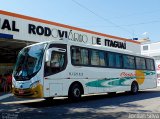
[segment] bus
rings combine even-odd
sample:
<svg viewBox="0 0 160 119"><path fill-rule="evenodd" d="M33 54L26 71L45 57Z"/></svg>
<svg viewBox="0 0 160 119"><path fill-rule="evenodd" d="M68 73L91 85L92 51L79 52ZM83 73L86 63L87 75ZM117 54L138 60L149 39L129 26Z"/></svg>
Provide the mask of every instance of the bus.
<svg viewBox="0 0 160 119"><path fill-rule="evenodd" d="M140 90L152 88L156 88L157 84L157 80L155 68L155 63L153 58L148 56L143 56L137 53L132 52L128 50L121 49L108 47L104 47L100 45L94 45L82 44L75 42L70 41L67 39L62 39L55 41L49 41L38 43L28 46L24 48L19 52L13 73L12 86L14 95L19 97L23 97L44 98L48 100L52 99L56 97L66 96L73 100L79 100L83 95L92 94L107 93L111 94L122 91L129 91L133 94L135 94Z"/></svg>

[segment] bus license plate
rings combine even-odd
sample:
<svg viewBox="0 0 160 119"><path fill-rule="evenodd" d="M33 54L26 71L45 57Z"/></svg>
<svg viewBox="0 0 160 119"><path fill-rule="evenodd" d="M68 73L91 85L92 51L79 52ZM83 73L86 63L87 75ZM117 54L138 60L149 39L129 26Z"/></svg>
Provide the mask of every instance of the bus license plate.
<svg viewBox="0 0 160 119"><path fill-rule="evenodd" d="M24 90L19 90L19 94L24 94Z"/></svg>

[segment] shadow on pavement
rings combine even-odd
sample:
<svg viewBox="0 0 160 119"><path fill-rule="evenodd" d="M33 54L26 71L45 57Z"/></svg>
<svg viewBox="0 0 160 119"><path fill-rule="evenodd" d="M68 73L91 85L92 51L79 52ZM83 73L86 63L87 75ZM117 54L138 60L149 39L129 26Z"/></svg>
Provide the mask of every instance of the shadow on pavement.
<svg viewBox="0 0 160 119"><path fill-rule="evenodd" d="M123 119L124 117L126 118L128 117L128 113L124 112L111 113L107 113L107 110L112 110L112 108L124 107L128 107L137 108L137 107L144 108L140 105L139 105L129 102L139 101L154 98L160 97L160 90L150 90L146 91L141 91L136 95L132 95L128 93L119 93L114 96L110 96L106 94L101 95L87 96L83 97L80 102L73 102L68 99L53 99L53 101L48 102L44 100L42 100L35 102L26 102L18 104L14 104L4 105L4 108L1 110L0 108L0 112L8 111L11 112L20 112L20 115L22 115L29 118L31 116L32 118L45 117L45 119L52 118L93 118L106 118L106 117L111 119L114 118ZM102 110L102 109L106 111L105 113L99 112L97 111ZM144 114L145 110L141 112Z"/></svg>
<svg viewBox="0 0 160 119"><path fill-rule="evenodd" d="M44 100L37 102L33 102L25 103L21 104L23 105L36 108L51 107L67 104L71 105L72 104L80 104L80 105L84 103L93 103L99 101L101 101L101 103L99 104L94 104L94 108L96 105L99 106L100 106L100 104L103 106L103 102L108 102L104 105L108 105L108 106L113 105L119 105L125 103L137 101L153 98L160 97L160 91L156 91L158 90L154 91L141 91L137 94L136 95L132 95L129 93L128 92L118 93L115 95L109 96L111 95L104 94L88 96L81 97L83 98L78 102L75 102L71 101L67 98L68 99L53 99L53 100L49 102L45 100ZM87 107L92 107L92 105L87 105ZM125 105L128 106L130 105Z"/></svg>

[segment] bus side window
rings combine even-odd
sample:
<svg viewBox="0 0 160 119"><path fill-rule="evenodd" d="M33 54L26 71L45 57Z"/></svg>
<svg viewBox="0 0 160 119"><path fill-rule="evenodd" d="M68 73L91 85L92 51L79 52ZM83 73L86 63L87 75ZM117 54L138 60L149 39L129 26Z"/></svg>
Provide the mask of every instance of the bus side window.
<svg viewBox="0 0 160 119"><path fill-rule="evenodd" d="M89 53L87 49L76 47L72 47L71 50L71 57L73 65L88 65L89 64L89 60L88 59Z"/></svg>
<svg viewBox="0 0 160 119"><path fill-rule="evenodd" d="M91 65L96 66L102 67L103 65L103 67L106 66L105 57L105 52L96 50L91 50Z"/></svg>
<svg viewBox="0 0 160 119"><path fill-rule="evenodd" d="M154 60L152 59L146 59L146 66L147 70L155 70L154 65Z"/></svg>
<svg viewBox="0 0 160 119"><path fill-rule="evenodd" d="M82 47L81 52L81 64L84 65L88 65L89 63L89 58L88 60L89 54L89 53L87 49L83 49Z"/></svg>
<svg viewBox="0 0 160 119"><path fill-rule="evenodd" d="M139 69L145 70L146 68L145 59L144 58L136 57L136 68Z"/></svg>
<svg viewBox="0 0 160 119"><path fill-rule="evenodd" d="M105 59L105 54L106 56L105 52L100 51L99 54L100 62L100 66L107 66Z"/></svg>
<svg viewBox="0 0 160 119"><path fill-rule="evenodd" d="M99 65L99 56L98 51L94 50L91 50L91 65L95 65L95 66Z"/></svg>
<svg viewBox="0 0 160 119"><path fill-rule="evenodd" d="M63 66L64 62L64 54L63 53L53 52L52 51L51 60L51 67L53 68L57 67L55 68L61 68Z"/></svg>
<svg viewBox="0 0 160 119"><path fill-rule="evenodd" d="M51 59L50 61L46 62L45 69L45 76L47 76L55 74L59 72L60 72L65 69L66 63L65 64L66 60L65 62L66 58L66 54L61 52L53 51L52 50Z"/></svg>
<svg viewBox="0 0 160 119"><path fill-rule="evenodd" d="M122 55L120 54L115 54L115 56L116 68L121 68L122 66Z"/></svg>
<svg viewBox="0 0 160 119"><path fill-rule="evenodd" d="M109 67L114 68L122 68L122 55L121 54L109 52L108 55L108 63Z"/></svg>
<svg viewBox="0 0 160 119"><path fill-rule="evenodd" d="M135 58L132 56L127 55L123 55L123 61L124 63L123 64L124 68L129 69L135 69Z"/></svg>
<svg viewBox="0 0 160 119"><path fill-rule="evenodd" d="M108 56L108 66L110 67L114 67L115 65L115 57L114 53L110 53L109 51Z"/></svg>
<svg viewBox="0 0 160 119"><path fill-rule="evenodd" d="M71 54L72 62L74 64L80 64L81 61L79 60L81 59L80 56L80 50L78 48L72 47L71 52L72 56Z"/></svg>

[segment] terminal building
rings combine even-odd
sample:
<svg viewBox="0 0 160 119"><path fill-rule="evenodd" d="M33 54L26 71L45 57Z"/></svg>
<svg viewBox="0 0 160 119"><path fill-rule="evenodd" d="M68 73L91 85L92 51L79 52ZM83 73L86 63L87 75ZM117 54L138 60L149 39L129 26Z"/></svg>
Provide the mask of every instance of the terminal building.
<svg viewBox="0 0 160 119"><path fill-rule="evenodd" d="M157 76L158 80L157 81L157 85L160 86L160 42L156 42L152 43L149 41L151 40L145 39L142 41L141 48L141 54L149 56L154 57L155 61L155 64L157 72Z"/></svg>
<svg viewBox="0 0 160 119"><path fill-rule="evenodd" d="M92 31L71 26L58 23L40 19L22 15L5 11L0 10L0 74L4 74L10 72L12 72L18 53L22 48L26 46L34 43L41 42L49 41L62 38L67 38L72 41L77 42L81 42L91 44L99 45L103 45L108 47L117 48L130 51L141 54L141 46L139 42L133 40L105 34Z"/></svg>

